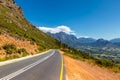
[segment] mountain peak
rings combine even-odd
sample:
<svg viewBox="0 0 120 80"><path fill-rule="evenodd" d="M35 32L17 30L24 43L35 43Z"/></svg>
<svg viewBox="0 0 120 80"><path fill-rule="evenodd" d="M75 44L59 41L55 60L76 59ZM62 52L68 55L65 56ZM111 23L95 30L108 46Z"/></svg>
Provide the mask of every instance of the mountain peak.
<svg viewBox="0 0 120 80"><path fill-rule="evenodd" d="M109 41L102 38L100 39L98 39L97 42L109 42Z"/></svg>

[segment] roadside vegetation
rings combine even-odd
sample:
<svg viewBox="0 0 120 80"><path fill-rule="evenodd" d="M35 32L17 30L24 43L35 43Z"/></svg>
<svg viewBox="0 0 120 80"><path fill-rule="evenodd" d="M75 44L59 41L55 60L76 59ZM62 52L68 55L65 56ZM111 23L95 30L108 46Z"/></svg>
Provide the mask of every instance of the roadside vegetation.
<svg viewBox="0 0 120 80"><path fill-rule="evenodd" d="M81 60L84 61L88 61L90 63L94 63L92 64L97 65L104 68L107 68L117 73L120 72L120 65L113 62L109 60L102 59L98 59L93 57L88 53L82 52L73 48L69 47L68 48L64 49L66 48L62 49L61 50L65 52L65 55L67 55L75 59Z"/></svg>
<svg viewBox="0 0 120 80"><path fill-rule="evenodd" d="M6 58L0 59L0 61L3 61L17 58L23 57L29 55L29 53L25 50L27 49L22 48L18 49L15 45L11 44L6 44L3 46L2 47L5 51L6 52L5 57Z"/></svg>

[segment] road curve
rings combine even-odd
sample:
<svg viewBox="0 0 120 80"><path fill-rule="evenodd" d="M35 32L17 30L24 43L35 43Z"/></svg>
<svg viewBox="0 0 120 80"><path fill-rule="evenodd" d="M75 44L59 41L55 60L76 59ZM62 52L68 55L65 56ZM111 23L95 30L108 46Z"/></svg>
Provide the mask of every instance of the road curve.
<svg viewBox="0 0 120 80"><path fill-rule="evenodd" d="M61 54L60 54L58 50L49 50L51 51L47 52L44 54L37 56L27 59L17 62L1 66L0 67L0 80L65 80L65 74L66 76L65 69L63 58Z"/></svg>

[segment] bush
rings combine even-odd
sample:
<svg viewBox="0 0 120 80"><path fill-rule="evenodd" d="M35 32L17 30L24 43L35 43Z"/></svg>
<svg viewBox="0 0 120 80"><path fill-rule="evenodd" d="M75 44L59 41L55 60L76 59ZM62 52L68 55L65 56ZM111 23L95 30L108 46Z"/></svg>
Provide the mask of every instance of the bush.
<svg viewBox="0 0 120 80"><path fill-rule="evenodd" d="M11 44L5 44L3 47L4 50L5 48L6 53L9 54L15 53L17 49L15 45Z"/></svg>
<svg viewBox="0 0 120 80"><path fill-rule="evenodd" d="M22 56L27 56L28 54L29 53L25 50L27 49L21 48L17 50L17 53L21 54L22 52Z"/></svg>
<svg viewBox="0 0 120 80"><path fill-rule="evenodd" d="M11 44L6 44L3 46L3 50L4 48L7 54L9 54L18 53L23 55L21 56L27 56L28 55L28 51L27 53L26 49L23 48L17 49L15 45ZM16 54L15 58L17 56Z"/></svg>
<svg viewBox="0 0 120 80"><path fill-rule="evenodd" d="M108 67L111 68L115 66L116 64L111 61L107 60L100 59L96 59L95 62L96 63L100 66Z"/></svg>
<svg viewBox="0 0 120 80"><path fill-rule="evenodd" d="M22 55L22 56L26 56L30 54L25 50L27 49L22 48L18 50L20 50L21 51Z"/></svg>
<svg viewBox="0 0 120 80"><path fill-rule="evenodd" d="M17 53L21 54L22 53L27 51L25 50L27 49L21 48L17 50Z"/></svg>

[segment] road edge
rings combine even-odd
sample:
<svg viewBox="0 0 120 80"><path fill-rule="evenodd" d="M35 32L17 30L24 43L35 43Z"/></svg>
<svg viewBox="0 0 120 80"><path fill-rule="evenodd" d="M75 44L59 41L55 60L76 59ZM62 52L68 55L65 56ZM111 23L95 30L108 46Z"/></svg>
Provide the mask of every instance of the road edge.
<svg viewBox="0 0 120 80"><path fill-rule="evenodd" d="M33 55L30 55L28 56L15 59L5 61L1 62L0 61L0 66L2 66L16 62L20 61L34 57L45 54L46 53L52 50L51 48L50 50L43 52Z"/></svg>
<svg viewBox="0 0 120 80"><path fill-rule="evenodd" d="M61 67L60 76L60 80L63 80L63 75L64 65L63 60L63 56L61 54L61 59L62 57L61 62L62 60Z"/></svg>

